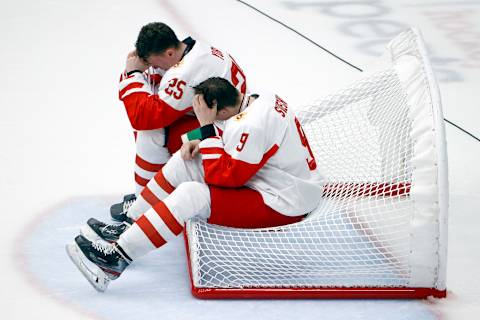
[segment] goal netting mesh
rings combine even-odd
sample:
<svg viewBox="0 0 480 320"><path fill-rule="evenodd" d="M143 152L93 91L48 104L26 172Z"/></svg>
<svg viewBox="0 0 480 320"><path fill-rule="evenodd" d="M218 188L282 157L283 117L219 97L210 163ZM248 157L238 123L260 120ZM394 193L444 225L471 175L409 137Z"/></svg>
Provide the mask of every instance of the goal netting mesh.
<svg viewBox="0 0 480 320"><path fill-rule="evenodd" d="M264 229L236 229L212 225L196 218L187 223L186 234L193 290L237 289L286 290L325 288L427 288L445 291L446 231L448 197L443 119L438 91L425 51L421 37L417 30L411 28L390 42L384 55L374 70L352 85L296 111L316 158L319 169L325 178L320 206L301 222L286 226Z"/></svg>

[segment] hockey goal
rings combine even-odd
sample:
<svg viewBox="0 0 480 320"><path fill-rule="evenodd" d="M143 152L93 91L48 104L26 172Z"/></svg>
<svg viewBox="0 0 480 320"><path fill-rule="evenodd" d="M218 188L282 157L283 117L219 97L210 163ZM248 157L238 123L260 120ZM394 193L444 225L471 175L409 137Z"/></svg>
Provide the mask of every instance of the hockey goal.
<svg viewBox="0 0 480 320"><path fill-rule="evenodd" d="M209 224L199 219L188 221L185 235L193 295L202 298L416 298L446 296L445 278L446 266L448 192L446 146L439 92L425 50L421 35L415 28L401 34L390 42L376 69L352 85L296 112L314 151L320 172L326 177L320 206L302 222L282 227L249 230L228 228Z"/></svg>

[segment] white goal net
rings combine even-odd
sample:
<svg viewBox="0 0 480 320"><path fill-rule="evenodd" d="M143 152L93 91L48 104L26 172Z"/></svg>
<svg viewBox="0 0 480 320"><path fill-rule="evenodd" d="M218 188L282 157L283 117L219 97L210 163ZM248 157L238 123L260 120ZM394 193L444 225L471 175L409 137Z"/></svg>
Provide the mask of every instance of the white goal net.
<svg viewBox="0 0 480 320"><path fill-rule="evenodd" d="M379 66L352 85L297 111L298 115L316 158L320 172L326 177L320 206L302 222L286 226L264 229L234 229L209 224L199 218L187 222L186 234L193 293L200 297L405 297L445 296L448 191L446 151L442 113L437 85L427 58L422 38L417 30L411 29L401 34L390 42Z"/></svg>

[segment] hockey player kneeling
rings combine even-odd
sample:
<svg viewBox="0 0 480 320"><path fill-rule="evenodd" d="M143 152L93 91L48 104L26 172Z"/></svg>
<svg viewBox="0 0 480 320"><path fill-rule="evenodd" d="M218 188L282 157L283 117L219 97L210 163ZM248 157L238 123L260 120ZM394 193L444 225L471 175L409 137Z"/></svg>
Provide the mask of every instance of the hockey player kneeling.
<svg viewBox="0 0 480 320"><path fill-rule="evenodd" d="M206 219L209 223L238 228L260 228L278 226L298 222L319 204L321 191L321 178L307 140L299 122L285 101L276 95L268 92L248 96L241 93L223 78L210 78L196 86L193 107L200 124L199 140L187 141L148 184L143 195L136 200L129 213L136 220L131 226L121 225L108 225L91 218L73 244L67 245L67 251L70 257L84 275L97 290L103 291L107 288L109 281L118 278L131 262L162 246L168 241L182 232L185 221L197 216ZM223 133L214 126L214 120L226 120Z"/></svg>

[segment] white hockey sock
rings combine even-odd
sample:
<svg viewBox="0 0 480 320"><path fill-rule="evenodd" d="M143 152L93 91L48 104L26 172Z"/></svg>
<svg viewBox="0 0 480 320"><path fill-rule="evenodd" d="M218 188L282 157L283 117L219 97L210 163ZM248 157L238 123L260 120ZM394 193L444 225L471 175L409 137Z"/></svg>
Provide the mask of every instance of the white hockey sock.
<svg viewBox="0 0 480 320"><path fill-rule="evenodd" d="M157 248L162 246L182 232L185 221L195 216L206 218L210 215L210 195L208 186L198 182L187 182L181 184L176 190L163 201L159 200L155 205L138 218L132 226L120 236L118 243L132 259L138 258Z"/></svg>
<svg viewBox="0 0 480 320"><path fill-rule="evenodd" d="M137 199L129 210L127 215L134 220L138 219L139 217L158 202L166 198L174 189L166 179L163 174L161 169L140 193L137 197Z"/></svg>
<svg viewBox="0 0 480 320"><path fill-rule="evenodd" d="M145 255L156 248L136 223L134 223L130 228L123 233L117 243L125 252L131 259L135 260Z"/></svg>
<svg viewBox="0 0 480 320"><path fill-rule="evenodd" d="M151 207L150 204L140 195L136 197L138 198L136 200L129 209L126 215L135 221L136 220L145 212Z"/></svg>

